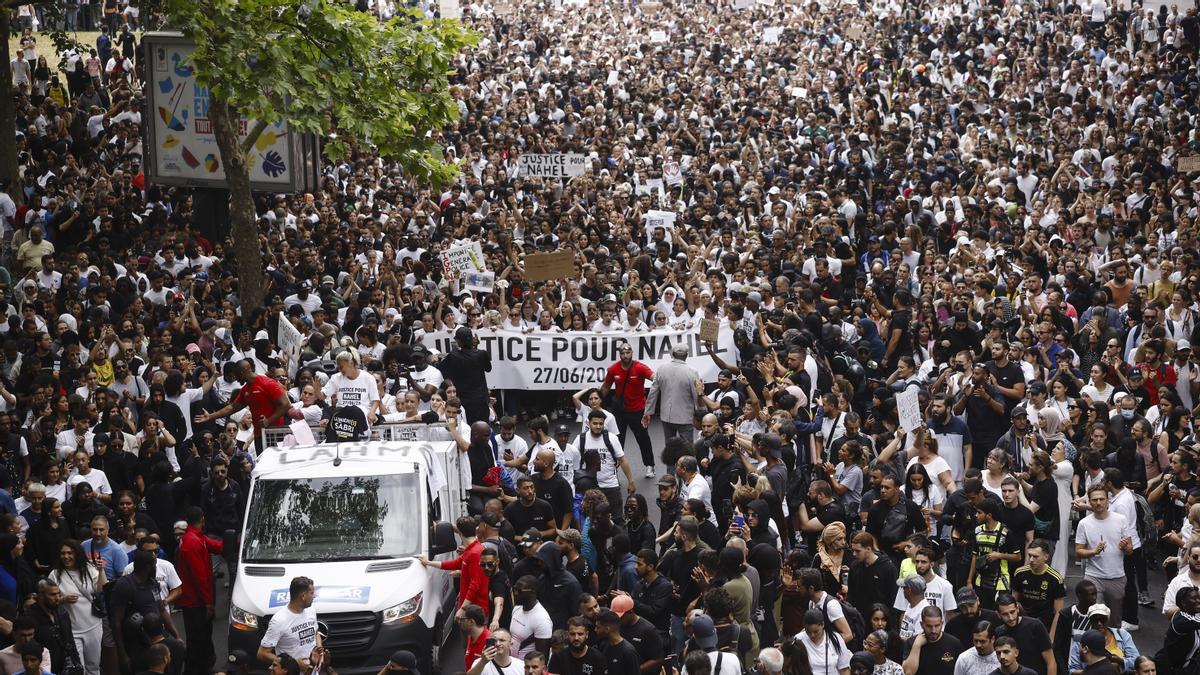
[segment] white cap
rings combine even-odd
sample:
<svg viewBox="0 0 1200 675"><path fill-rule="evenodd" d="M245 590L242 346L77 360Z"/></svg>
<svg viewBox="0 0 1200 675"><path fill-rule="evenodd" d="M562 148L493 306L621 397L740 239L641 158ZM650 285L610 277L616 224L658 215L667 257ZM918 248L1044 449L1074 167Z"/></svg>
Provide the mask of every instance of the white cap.
<svg viewBox="0 0 1200 675"><path fill-rule="evenodd" d="M1176 351L1185 350L1190 350L1191 348L1189 341L1186 339L1178 339L1175 346Z"/></svg>
<svg viewBox="0 0 1200 675"><path fill-rule="evenodd" d="M266 330L260 330L255 334L254 341L265 340L269 340L269 336Z"/></svg>

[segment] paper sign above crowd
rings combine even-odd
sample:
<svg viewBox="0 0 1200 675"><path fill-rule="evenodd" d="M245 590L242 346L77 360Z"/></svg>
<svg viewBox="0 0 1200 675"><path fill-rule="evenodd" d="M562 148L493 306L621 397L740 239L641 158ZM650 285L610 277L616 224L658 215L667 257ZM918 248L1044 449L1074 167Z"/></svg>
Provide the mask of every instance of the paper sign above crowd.
<svg viewBox="0 0 1200 675"><path fill-rule="evenodd" d="M524 154L519 157L518 164L518 175L522 177L551 178L570 178L582 175L586 169L586 158L583 154L569 153L565 154Z"/></svg>

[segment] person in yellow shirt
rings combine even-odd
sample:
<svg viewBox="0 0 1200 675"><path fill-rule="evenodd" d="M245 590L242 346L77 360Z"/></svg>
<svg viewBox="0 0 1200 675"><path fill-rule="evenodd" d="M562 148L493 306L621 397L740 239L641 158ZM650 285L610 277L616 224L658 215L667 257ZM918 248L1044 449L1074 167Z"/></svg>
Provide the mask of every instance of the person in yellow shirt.
<svg viewBox="0 0 1200 675"><path fill-rule="evenodd" d="M30 229L29 239L20 245L17 252L17 261L22 271L27 272L31 270L40 271L42 267L42 258L47 255L52 255L55 251L54 245L43 238L44 232L40 226L35 226Z"/></svg>

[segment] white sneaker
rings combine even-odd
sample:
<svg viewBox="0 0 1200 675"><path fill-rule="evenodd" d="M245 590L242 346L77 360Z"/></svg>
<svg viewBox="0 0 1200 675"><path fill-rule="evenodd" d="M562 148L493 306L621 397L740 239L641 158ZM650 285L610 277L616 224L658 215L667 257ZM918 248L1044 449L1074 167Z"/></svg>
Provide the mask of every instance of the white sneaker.
<svg viewBox="0 0 1200 675"><path fill-rule="evenodd" d="M653 467L647 467L644 474L644 478L650 479L655 477L655 471Z"/></svg>
<svg viewBox="0 0 1200 675"><path fill-rule="evenodd" d="M1133 624L1128 622L1122 621L1121 626L1122 629L1129 632L1135 632L1139 630L1139 624Z"/></svg>

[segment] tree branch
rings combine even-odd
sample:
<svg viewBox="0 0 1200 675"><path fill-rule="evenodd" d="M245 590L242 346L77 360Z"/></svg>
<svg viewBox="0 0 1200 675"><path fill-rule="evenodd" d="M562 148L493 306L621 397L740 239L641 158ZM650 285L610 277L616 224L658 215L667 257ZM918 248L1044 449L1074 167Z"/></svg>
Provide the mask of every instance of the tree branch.
<svg viewBox="0 0 1200 675"><path fill-rule="evenodd" d="M240 150L244 153L249 153L250 149L253 148L256 142L269 123L264 120L256 120L255 125L250 131L246 138L241 142Z"/></svg>

